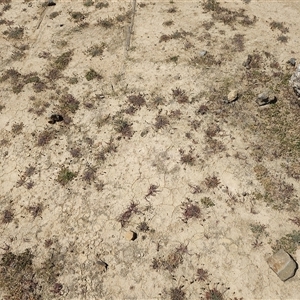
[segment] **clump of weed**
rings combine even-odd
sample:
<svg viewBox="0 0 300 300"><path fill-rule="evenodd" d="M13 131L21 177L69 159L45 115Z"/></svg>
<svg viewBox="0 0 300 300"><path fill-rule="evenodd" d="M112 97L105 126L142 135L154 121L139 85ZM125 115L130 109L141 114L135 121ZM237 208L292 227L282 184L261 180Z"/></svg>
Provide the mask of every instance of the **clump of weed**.
<svg viewBox="0 0 300 300"><path fill-rule="evenodd" d="M210 177L205 178L205 184L208 189L213 189L217 187L220 183L220 180L214 175L212 176L208 176Z"/></svg>
<svg viewBox="0 0 300 300"><path fill-rule="evenodd" d="M139 108L144 105L146 104L146 103L145 99L143 95L139 93L138 95L131 95L127 97L129 102L130 103L134 106Z"/></svg>
<svg viewBox="0 0 300 300"><path fill-rule="evenodd" d="M182 300L186 299L185 295L187 294L182 290L183 286L180 287L175 288L171 288L170 291L170 296L171 300Z"/></svg>
<svg viewBox="0 0 300 300"><path fill-rule="evenodd" d="M154 125L157 130L161 129L165 127L170 124L167 116L158 115L155 119L155 123Z"/></svg>
<svg viewBox="0 0 300 300"><path fill-rule="evenodd" d="M214 137L221 131L218 125L212 124L211 123L205 131L206 137L208 138L212 138Z"/></svg>
<svg viewBox="0 0 300 300"><path fill-rule="evenodd" d="M61 71L65 70L69 63L71 62L74 52L72 50L70 51L65 52L56 58L54 62L53 67L58 70Z"/></svg>
<svg viewBox="0 0 300 300"><path fill-rule="evenodd" d="M221 65L221 61L216 59L213 54L208 53L203 56L198 55L193 57L190 61L191 65L195 67L207 67L215 65Z"/></svg>
<svg viewBox="0 0 300 300"><path fill-rule="evenodd" d="M262 224L258 223L252 223L254 224L250 224L250 229L255 236L257 238L261 236L261 235L265 233L266 226Z"/></svg>
<svg viewBox="0 0 300 300"><path fill-rule="evenodd" d="M174 24L174 21L173 20L170 20L163 22L163 25L166 26L170 26Z"/></svg>
<svg viewBox="0 0 300 300"><path fill-rule="evenodd" d="M50 143L50 142L54 137L54 133L53 131L46 130L42 131L38 136L37 143L38 146L44 146Z"/></svg>
<svg viewBox="0 0 300 300"><path fill-rule="evenodd" d="M95 7L99 9L106 8L110 5L109 4L108 2L100 2L96 4Z"/></svg>
<svg viewBox="0 0 300 300"><path fill-rule="evenodd" d="M36 218L36 217L41 215L43 211L43 207L42 203L37 203L39 204L33 205L28 207L28 211L31 213L34 218Z"/></svg>
<svg viewBox="0 0 300 300"><path fill-rule="evenodd" d="M208 279L208 275L209 275L208 271L203 269L204 268L199 268L198 270L197 268L196 276L196 280L199 281L206 281Z"/></svg>
<svg viewBox="0 0 300 300"><path fill-rule="evenodd" d="M153 184L151 184L145 197L146 200L149 196L156 196L156 195L158 191L158 186Z"/></svg>
<svg viewBox="0 0 300 300"><path fill-rule="evenodd" d="M201 211L199 205L195 203L192 203L192 202L188 197L187 200L188 201L182 202L181 206L183 218L182 217L183 222L187 223L189 219L195 218L193 219L199 219L201 216Z"/></svg>
<svg viewBox="0 0 300 300"><path fill-rule="evenodd" d="M189 102L189 99L187 95L186 94L185 90L179 89L181 88L177 88L173 90L172 91L172 95L174 99L175 100L179 103L185 103Z"/></svg>
<svg viewBox="0 0 300 300"><path fill-rule="evenodd" d="M19 40L23 38L24 34L24 27L23 27L19 26L21 27L16 27L10 28L2 33L8 37L8 38L13 39Z"/></svg>
<svg viewBox="0 0 300 300"><path fill-rule="evenodd" d="M296 251L300 243L300 231L293 231L292 233L288 234L287 234L278 240L277 240L275 245L271 247L273 249L275 253L276 252L281 249L282 249L291 254L295 254Z"/></svg>
<svg viewBox="0 0 300 300"><path fill-rule="evenodd" d="M238 52L241 52L245 50L244 41L244 35L242 34L235 34L233 38L232 39L232 43L234 46L234 50Z"/></svg>
<svg viewBox="0 0 300 300"><path fill-rule="evenodd" d="M300 227L300 217L296 217L292 219L293 218L288 219L291 221L299 227Z"/></svg>
<svg viewBox="0 0 300 300"><path fill-rule="evenodd" d="M86 72L85 77L88 81L90 81L94 79L101 80L103 77L93 69L90 69L90 70Z"/></svg>
<svg viewBox="0 0 300 300"><path fill-rule="evenodd" d="M80 158L82 157L82 153L80 148L76 147L77 148L71 148L69 151L72 157L75 158Z"/></svg>
<svg viewBox="0 0 300 300"><path fill-rule="evenodd" d="M103 55L104 50L106 46L106 44L104 43L100 44L96 44L87 49L87 54L93 57L99 56Z"/></svg>
<svg viewBox="0 0 300 300"><path fill-rule="evenodd" d="M15 254L9 251L5 252L2 256L0 264L0 286L6 294L3 299L9 299L13 300L24 299L40 299L40 296L38 292L38 283L35 277L35 272L32 266L33 260L33 255L29 249L26 249L23 253Z"/></svg>
<svg viewBox="0 0 300 300"><path fill-rule="evenodd" d="M86 17L86 15L80 12L76 11L74 12L70 12L70 15L71 17L74 21L75 22L77 23L83 21Z"/></svg>
<svg viewBox="0 0 300 300"><path fill-rule="evenodd" d="M50 12L49 18L52 20L58 16L59 14L60 16L60 12L52 12L51 14Z"/></svg>
<svg viewBox="0 0 300 300"><path fill-rule="evenodd" d="M284 24L285 23L281 22L272 21L270 24L270 26L272 30L276 29L280 31L281 31L282 34L285 34L289 32L289 28L284 26Z"/></svg>
<svg viewBox="0 0 300 300"><path fill-rule="evenodd" d="M201 202L204 206L208 208L211 207L215 206L215 203L210 199L212 198L206 197L202 198L201 197Z"/></svg>
<svg viewBox="0 0 300 300"><path fill-rule="evenodd" d="M24 127L24 123L22 121L21 123L17 123L13 124L12 129L12 133L16 134L17 135L21 133Z"/></svg>
<svg viewBox="0 0 300 300"><path fill-rule="evenodd" d="M60 184L64 186L71 181L77 176L77 174L71 171L67 168L66 167L62 167L58 175L57 180Z"/></svg>
<svg viewBox="0 0 300 300"><path fill-rule="evenodd" d="M117 119L114 123L114 128L116 132L121 134L122 136L127 137L129 138L133 136L132 125L128 120L122 119Z"/></svg>
<svg viewBox="0 0 300 300"><path fill-rule="evenodd" d="M132 201L125 211L117 218L118 222L120 222L122 227L124 227L129 221L133 214L135 214L139 212L138 207L138 203Z"/></svg>
<svg viewBox="0 0 300 300"><path fill-rule="evenodd" d="M70 94L65 94L60 98L61 108L64 111L74 113L79 109L79 106L80 102L74 98L74 96Z"/></svg>
<svg viewBox="0 0 300 300"><path fill-rule="evenodd" d="M106 159L107 154L109 154L117 151L117 147L114 142L113 138L111 137L108 143L105 144L107 145L103 147L100 152L96 154L95 158L99 161L104 162Z"/></svg>
<svg viewBox="0 0 300 300"><path fill-rule="evenodd" d="M96 169L91 167L87 167L82 176L82 180L88 183L89 184L96 179Z"/></svg>
<svg viewBox="0 0 300 300"><path fill-rule="evenodd" d="M254 167L254 171L258 180L259 180L265 190L263 194L258 193L256 196L257 199L261 199L265 201L269 205L270 205L275 209L279 210L286 209L291 211L296 209L299 205L297 198L293 196L295 191L294 186L283 181L278 179L271 175L267 168L260 164Z"/></svg>
<svg viewBox="0 0 300 300"><path fill-rule="evenodd" d="M179 149L180 157L181 155L180 160L180 162L183 164L190 165L194 165L196 160L195 156L193 156L192 151L191 149L188 153L184 153L186 152L182 149Z"/></svg>
<svg viewBox="0 0 300 300"><path fill-rule="evenodd" d="M168 9L167 12L170 13L176 13L177 12L177 8L176 7L172 7Z"/></svg>
<svg viewBox="0 0 300 300"><path fill-rule="evenodd" d="M282 43L287 43L288 41L288 37L284 35L279 35L281 36L278 36L277 40Z"/></svg>
<svg viewBox="0 0 300 300"><path fill-rule="evenodd" d="M144 221L140 223L137 227L138 230L144 232L146 232L150 230L149 226L148 226L147 222Z"/></svg>
<svg viewBox="0 0 300 300"><path fill-rule="evenodd" d="M199 105L201 106L197 109L195 113L198 115L198 114L202 115L205 115L209 110L208 106L206 105Z"/></svg>
<svg viewBox="0 0 300 300"><path fill-rule="evenodd" d="M4 210L2 217L2 223L6 224L12 222L14 218L14 214L12 210L11 209L8 209Z"/></svg>
<svg viewBox="0 0 300 300"><path fill-rule="evenodd" d="M104 28L107 29L109 29L113 27L114 25L114 20L112 18L109 18L105 19L101 19L97 21L98 25L99 25Z"/></svg>
<svg viewBox="0 0 300 300"><path fill-rule="evenodd" d="M83 3L83 5L87 7L93 6L94 2L92 0L88 0Z"/></svg>

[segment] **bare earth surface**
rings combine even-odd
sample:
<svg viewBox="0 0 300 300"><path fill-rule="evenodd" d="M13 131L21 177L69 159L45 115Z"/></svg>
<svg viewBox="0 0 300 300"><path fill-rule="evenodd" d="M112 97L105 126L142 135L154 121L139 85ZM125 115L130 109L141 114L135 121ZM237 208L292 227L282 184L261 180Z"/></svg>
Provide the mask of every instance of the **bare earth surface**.
<svg viewBox="0 0 300 300"><path fill-rule="evenodd" d="M248 299L299 299L299 274L283 283L268 265L266 259L281 247L300 263L300 217L299 213L300 173L300 102L288 82L296 67L286 62L293 57L300 62L299 1L286 1L185 1L57 1L55 5L33 0L16 1L0 0L1 95L0 102L0 299ZM273 93L278 100L260 107L256 102L257 96L266 91ZM239 98L231 102L226 96L236 89Z"/></svg>

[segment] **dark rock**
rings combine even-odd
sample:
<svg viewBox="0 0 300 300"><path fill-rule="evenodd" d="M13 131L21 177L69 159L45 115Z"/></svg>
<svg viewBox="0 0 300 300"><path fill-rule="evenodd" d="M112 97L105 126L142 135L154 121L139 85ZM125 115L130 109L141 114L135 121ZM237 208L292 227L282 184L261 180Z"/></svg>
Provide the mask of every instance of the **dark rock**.
<svg viewBox="0 0 300 300"><path fill-rule="evenodd" d="M63 117L61 115L57 114L53 114L53 116L52 114L50 118L51 120L47 123L54 124L57 122L59 122L63 121Z"/></svg>
<svg viewBox="0 0 300 300"><path fill-rule="evenodd" d="M53 0L49 0L47 6L55 6L56 4Z"/></svg>

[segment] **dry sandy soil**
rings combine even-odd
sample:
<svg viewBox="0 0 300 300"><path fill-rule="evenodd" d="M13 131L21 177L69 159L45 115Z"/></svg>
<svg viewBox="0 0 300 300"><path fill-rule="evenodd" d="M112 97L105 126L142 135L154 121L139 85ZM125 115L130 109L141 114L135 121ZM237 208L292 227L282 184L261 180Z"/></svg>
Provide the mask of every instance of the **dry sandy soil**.
<svg viewBox="0 0 300 300"><path fill-rule="evenodd" d="M296 1L234 1L217 3L213 0L201 1L56 1L56 6L33 0L16 1L0 0L1 95L0 130L1 179L0 202L0 299L256 299L299 299L299 274L283 283L271 269L265 260L281 247L300 263L300 217L299 213L300 171L300 102L288 82L296 67L286 62L292 58L300 60L299 14L300 3ZM277 101L263 106L256 104L257 95L265 91L276 94ZM231 102L225 98L232 90L237 90L239 98Z"/></svg>

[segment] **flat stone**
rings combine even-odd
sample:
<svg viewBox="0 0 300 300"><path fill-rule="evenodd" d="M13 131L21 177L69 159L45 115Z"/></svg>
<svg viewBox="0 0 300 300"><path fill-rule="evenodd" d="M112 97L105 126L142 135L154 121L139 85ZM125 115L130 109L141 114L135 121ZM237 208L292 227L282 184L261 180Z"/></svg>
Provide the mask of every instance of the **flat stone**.
<svg viewBox="0 0 300 300"><path fill-rule="evenodd" d="M230 91L227 97L228 102L232 102L238 99L238 92L237 90L234 90Z"/></svg>
<svg viewBox="0 0 300 300"><path fill-rule="evenodd" d="M136 233L132 231L129 231L124 234L125 239L129 241L133 241L137 238L137 234Z"/></svg>
<svg viewBox="0 0 300 300"><path fill-rule="evenodd" d="M268 257L267 262L272 270L275 272L282 281L285 281L290 278L294 276L297 268L297 265L293 258L286 252L282 249L281 249L273 255L269 258Z"/></svg>

